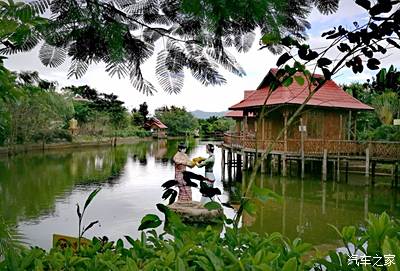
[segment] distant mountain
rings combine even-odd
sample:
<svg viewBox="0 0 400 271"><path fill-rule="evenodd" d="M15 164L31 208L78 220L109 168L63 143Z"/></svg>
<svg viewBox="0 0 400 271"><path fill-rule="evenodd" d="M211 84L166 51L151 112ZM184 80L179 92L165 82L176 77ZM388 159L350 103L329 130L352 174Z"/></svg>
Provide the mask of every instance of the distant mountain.
<svg viewBox="0 0 400 271"><path fill-rule="evenodd" d="M220 117L224 116L224 114L228 111L214 112L207 112L199 110L195 110L190 112L193 116L199 119L206 119L213 116Z"/></svg>

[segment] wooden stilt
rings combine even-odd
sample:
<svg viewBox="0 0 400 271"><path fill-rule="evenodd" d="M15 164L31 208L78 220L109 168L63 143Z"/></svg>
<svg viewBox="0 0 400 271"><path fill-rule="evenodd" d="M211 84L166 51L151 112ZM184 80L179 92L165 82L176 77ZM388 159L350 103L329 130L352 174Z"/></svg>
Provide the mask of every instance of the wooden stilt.
<svg viewBox="0 0 400 271"><path fill-rule="evenodd" d="M226 165L225 158L225 148L222 148L221 155L222 156L221 159L221 175L222 181L225 180L225 163Z"/></svg>
<svg viewBox="0 0 400 271"><path fill-rule="evenodd" d="M336 180L336 161L333 161L332 164L332 180Z"/></svg>
<svg viewBox="0 0 400 271"><path fill-rule="evenodd" d="M282 176L285 177L287 176L287 163L286 154L283 154L282 157Z"/></svg>
<svg viewBox="0 0 400 271"><path fill-rule="evenodd" d="M336 181L339 182L340 182L340 160L338 156L337 161L337 166L336 170L337 168L336 177Z"/></svg>
<svg viewBox="0 0 400 271"><path fill-rule="evenodd" d="M345 182L348 183L348 173L349 167L349 163L346 159L345 166Z"/></svg>
<svg viewBox="0 0 400 271"><path fill-rule="evenodd" d="M267 169L271 174L272 172L272 155L270 154L267 155L267 159L266 163L267 165Z"/></svg>
<svg viewBox="0 0 400 271"><path fill-rule="evenodd" d="M238 172L241 171L242 165L242 155L238 153L237 154L237 164Z"/></svg>
<svg viewBox="0 0 400 271"><path fill-rule="evenodd" d="M248 159L247 154L246 152L242 152L243 160L243 169L246 170L247 170L248 166Z"/></svg>
<svg viewBox="0 0 400 271"><path fill-rule="evenodd" d="M265 158L264 160L262 153L261 155L261 159L260 157L261 163L261 172L262 174L266 173L266 163Z"/></svg>
<svg viewBox="0 0 400 271"><path fill-rule="evenodd" d="M323 153L322 170L322 180L325 181L327 180L327 149L324 149Z"/></svg>
<svg viewBox="0 0 400 271"><path fill-rule="evenodd" d="M370 161L370 157L369 148L366 148L365 153L366 153L365 168L365 176L368 177L369 177L369 173Z"/></svg>
<svg viewBox="0 0 400 271"><path fill-rule="evenodd" d="M399 164L397 161L394 166L394 181L396 189L398 187L399 177Z"/></svg>
<svg viewBox="0 0 400 271"><path fill-rule="evenodd" d="M375 183L375 173L376 165L376 161L372 161L371 166L371 185L374 185Z"/></svg>
<svg viewBox="0 0 400 271"><path fill-rule="evenodd" d="M281 162L282 158L281 160L281 155L278 155L278 160L277 167L278 165L278 170L277 170L279 175L281 175L282 167L281 166Z"/></svg>
<svg viewBox="0 0 400 271"><path fill-rule="evenodd" d="M228 159L227 157L228 163L228 178L230 182L232 179L232 151L230 150L228 150Z"/></svg>

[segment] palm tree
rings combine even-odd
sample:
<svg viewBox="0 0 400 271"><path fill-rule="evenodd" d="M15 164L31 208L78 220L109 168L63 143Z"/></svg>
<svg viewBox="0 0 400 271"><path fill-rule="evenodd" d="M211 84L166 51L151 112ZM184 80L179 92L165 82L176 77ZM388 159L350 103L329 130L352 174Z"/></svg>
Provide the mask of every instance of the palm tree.
<svg viewBox="0 0 400 271"><path fill-rule="evenodd" d="M398 94L391 91L390 92L386 92L380 95L375 97L373 100L373 105L377 114L379 118L383 124L390 125L392 124L395 117L399 117L400 111L400 100Z"/></svg>

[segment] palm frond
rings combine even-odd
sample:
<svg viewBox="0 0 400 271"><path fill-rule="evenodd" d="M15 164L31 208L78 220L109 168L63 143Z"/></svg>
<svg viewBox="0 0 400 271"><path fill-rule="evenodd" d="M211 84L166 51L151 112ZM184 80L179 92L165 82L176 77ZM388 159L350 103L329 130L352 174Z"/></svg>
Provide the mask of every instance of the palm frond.
<svg viewBox="0 0 400 271"><path fill-rule="evenodd" d="M156 92L157 92L154 86L148 81L144 79L140 68L140 63L138 62L134 62L136 63L131 63L130 68L130 75L129 73L131 83L137 90L147 95L152 95Z"/></svg>
<svg viewBox="0 0 400 271"><path fill-rule="evenodd" d="M6 223L2 217L0 220L0 258L8 253L17 249L19 249L26 243L24 235L22 234L15 228Z"/></svg>
<svg viewBox="0 0 400 271"><path fill-rule="evenodd" d="M109 74L112 77L116 75L118 76L118 80L119 79L123 78L129 74L129 70L126 63L123 61L109 61L106 66L106 70Z"/></svg>
<svg viewBox="0 0 400 271"><path fill-rule="evenodd" d="M166 51L168 50L163 50L159 52L157 57L156 72L156 76L158 81L163 89L169 94L174 93L179 93L183 87L184 78L184 74L183 69L185 61L184 55L181 51L174 50Z"/></svg>
<svg viewBox="0 0 400 271"><path fill-rule="evenodd" d="M237 35L233 40L233 44L238 51L241 52L248 52L251 48L254 42L255 38L255 33L253 32L249 32L241 35Z"/></svg>
<svg viewBox="0 0 400 271"><path fill-rule="evenodd" d="M223 47L219 48L213 47L215 48L211 48L207 49L207 54L219 64L232 73L238 75L238 76L242 76L246 75L246 74L244 70L236 60L233 55L232 55L226 50L222 48Z"/></svg>
<svg viewBox="0 0 400 271"><path fill-rule="evenodd" d="M215 64L211 63L207 58L203 56L199 57L196 57L188 55L188 58L186 63L186 67L189 68L194 78L201 82L204 86L215 85L220 85L226 83L226 79L218 72L216 68L217 68Z"/></svg>
<svg viewBox="0 0 400 271"><path fill-rule="evenodd" d="M132 15L139 16L144 14L147 13L147 14L152 13L158 13L159 8L158 1L159 0L142 0L140 1L132 1L133 3L124 7L123 11L127 13L128 15Z"/></svg>
<svg viewBox="0 0 400 271"><path fill-rule="evenodd" d="M48 10L50 6L52 1L50 0L38 0L27 3L33 8L33 9L35 13L39 14L43 14L44 13Z"/></svg>
<svg viewBox="0 0 400 271"><path fill-rule="evenodd" d="M90 63L86 62L88 61L84 61L77 59L73 59L70 67L68 73L68 78L74 77L77 79L81 78L86 72L88 69Z"/></svg>
<svg viewBox="0 0 400 271"><path fill-rule="evenodd" d="M337 11L339 6L339 0L313 0L314 4L321 13L326 15L331 14Z"/></svg>
<svg viewBox="0 0 400 271"><path fill-rule="evenodd" d="M26 52L32 50L39 43L40 39L36 35L32 35L32 36L20 38L24 40L22 40L17 43L10 43L7 47L0 49L0 54L9 55L18 53L22 52ZM14 38L13 36L9 39Z"/></svg>
<svg viewBox="0 0 400 271"><path fill-rule="evenodd" d="M46 43L44 43L41 48L39 52L39 58L43 64L43 65L51 67L57 67L64 63L64 62L66 58L66 52L65 48L53 46Z"/></svg>

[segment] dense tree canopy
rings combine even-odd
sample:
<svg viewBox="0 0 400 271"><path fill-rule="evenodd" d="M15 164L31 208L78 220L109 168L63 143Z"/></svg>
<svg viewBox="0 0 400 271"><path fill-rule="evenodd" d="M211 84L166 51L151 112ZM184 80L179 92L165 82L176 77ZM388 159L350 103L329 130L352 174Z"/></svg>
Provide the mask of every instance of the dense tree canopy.
<svg viewBox="0 0 400 271"><path fill-rule="evenodd" d="M190 0L113 0L109 1L95 0L42 0L30 1L27 5L10 1L0 7L0 25L6 26L0 34L0 54L9 54L30 50L39 43L41 39L46 40L40 50L40 59L45 66L54 67L61 65L67 57L73 59L68 76L81 77L92 63L104 62L110 75L120 77L129 76L134 87L145 93L150 94L156 91L154 85L143 77L141 65L156 52L157 54L156 75L161 86L169 93L176 93L182 90L184 71L189 70L195 78L205 85L216 85L225 83L225 79L220 73L217 67L221 66L233 73L241 76L246 74L227 49L231 47L240 52L247 52L255 40L256 29L260 29L262 34L268 34L278 39L289 34L301 41L306 36L305 32L310 26L306 19L314 4L323 13L331 13L337 9L339 0L263 0L259 1L245 0L206 1ZM46 12L51 12L50 19L44 19L37 16ZM276 52L280 48L276 43L267 47Z"/></svg>
<svg viewBox="0 0 400 271"><path fill-rule="evenodd" d="M168 135L173 136L177 136L188 135L193 134L194 130L198 128L198 122L196 118L189 112L184 108L174 106L169 107L163 107L155 110L155 116L168 127Z"/></svg>

